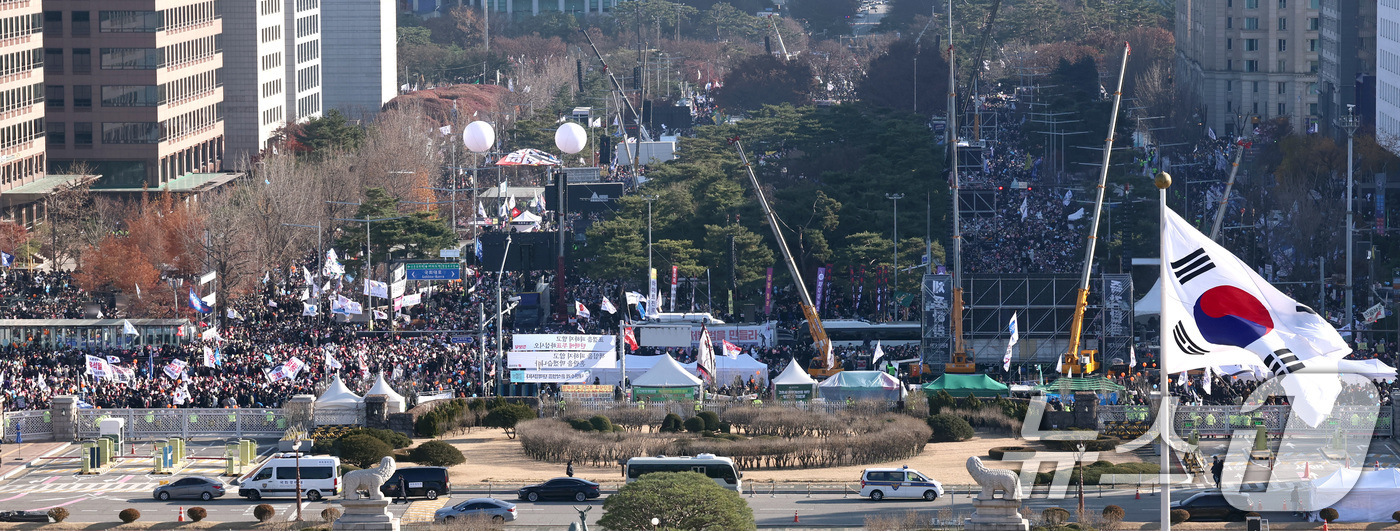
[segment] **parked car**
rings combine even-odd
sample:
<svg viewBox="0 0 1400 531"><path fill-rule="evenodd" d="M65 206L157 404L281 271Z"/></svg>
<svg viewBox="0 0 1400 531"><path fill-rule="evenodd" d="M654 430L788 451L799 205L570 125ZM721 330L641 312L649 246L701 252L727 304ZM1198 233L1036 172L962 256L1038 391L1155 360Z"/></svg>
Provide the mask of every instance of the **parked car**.
<svg viewBox="0 0 1400 531"><path fill-rule="evenodd" d="M524 487L518 490L518 497L532 502L542 499L569 499L580 502L600 496L599 484L597 483L577 478L564 477L552 479L543 483Z"/></svg>
<svg viewBox="0 0 1400 531"><path fill-rule="evenodd" d="M478 515L488 515L490 519L496 522L507 522L514 521L517 517L516 505L506 501L489 498L472 498L455 505L438 509L434 517L435 522L442 523L451 523L460 518L470 517Z"/></svg>
<svg viewBox="0 0 1400 531"><path fill-rule="evenodd" d="M450 494L451 490L450 482L446 467L410 467L396 470L394 474L381 486L381 492L385 497L394 498L404 497L399 491L400 483L404 484L408 497L421 496L430 500L437 499L440 494Z"/></svg>
<svg viewBox="0 0 1400 531"><path fill-rule="evenodd" d="M45 511L0 511L0 522L29 522L48 523L50 520Z"/></svg>
<svg viewBox="0 0 1400 531"><path fill-rule="evenodd" d="M1246 511L1232 506L1223 494L1213 489L1198 493L1178 502L1172 502L1170 508L1174 510L1181 509L1188 511L1190 515L1189 521L1243 521Z"/></svg>
<svg viewBox="0 0 1400 531"><path fill-rule="evenodd" d="M940 482L927 477L915 470L905 467L903 468L874 468L864 470L861 477L861 487L860 496L869 498L874 501L879 501L885 498L920 498L931 501L941 497L944 492Z"/></svg>
<svg viewBox="0 0 1400 531"><path fill-rule="evenodd" d="M153 492L153 497L159 500L168 500L174 498L202 499L206 501L224 496L226 492L225 486L222 481L202 476L187 476L166 484L157 486Z"/></svg>

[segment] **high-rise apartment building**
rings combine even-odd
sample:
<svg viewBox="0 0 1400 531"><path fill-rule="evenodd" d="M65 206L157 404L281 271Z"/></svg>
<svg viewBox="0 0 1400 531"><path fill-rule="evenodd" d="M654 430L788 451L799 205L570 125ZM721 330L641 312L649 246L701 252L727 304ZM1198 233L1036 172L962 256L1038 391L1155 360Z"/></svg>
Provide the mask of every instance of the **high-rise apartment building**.
<svg viewBox="0 0 1400 531"><path fill-rule="evenodd" d="M228 164L235 167L266 149L269 142L283 125L320 116L320 37L319 0L250 0L242 2L225 2L223 10L225 51L224 58L226 75L225 98Z"/></svg>
<svg viewBox="0 0 1400 531"><path fill-rule="evenodd" d="M1319 63L1320 0L1184 0L1177 2L1175 28L1177 65L1176 83L1190 92L1202 123L1218 132L1234 132L1238 116L1257 116L1262 119L1288 118L1295 132L1305 132L1315 125L1319 116L1317 82Z"/></svg>
<svg viewBox="0 0 1400 531"><path fill-rule="evenodd" d="M51 170L66 170L74 163L86 163L101 178L96 188L158 188L185 175L219 170L224 155L223 50L221 2L214 0L43 0L43 10L48 164Z"/></svg>
<svg viewBox="0 0 1400 531"><path fill-rule="evenodd" d="M321 64L324 83L322 89L324 109L337 109L353 119L371 119L378 113L382 106L397 94L396 17L396 0L337 0L322 5L320 11L323 46Z"/></svg>
<svg viewBox="0 0 1400 531"><path fill-rule="evenodd" d="M1376 110L1376 137L1385 145L1391 146L1396 139L1400 139L1400 0L1379 0L1377 8L1377 22L1376 57L1377 61L1375 106ZM1392 151L1397 151L1396 147L1391 147Z"/></svg>
<svg viewBox="0 0 1400 531"><path fill-rule="evenodd" d="M43 47L43 18L40 0L0 0L0 193L28 184L45 175L45 129ZM32 223L36 212L22 207L14 208L5 202L0 218L13 218L25 224Z"/></svg>
<svg viewBox="0 0 1400 531"><path fill-rule="evenodd" d="M1377 0L1322 0L1320 12L1321 16L1318 90L1320 117L1319 130L1339 141L1346 137L1345 131L1335 125L1337 120L1348 113L1348 105L1356 105L1355 112L1365 125L1373 125L1375 116L1374 99L1376 64Z"/></svg>

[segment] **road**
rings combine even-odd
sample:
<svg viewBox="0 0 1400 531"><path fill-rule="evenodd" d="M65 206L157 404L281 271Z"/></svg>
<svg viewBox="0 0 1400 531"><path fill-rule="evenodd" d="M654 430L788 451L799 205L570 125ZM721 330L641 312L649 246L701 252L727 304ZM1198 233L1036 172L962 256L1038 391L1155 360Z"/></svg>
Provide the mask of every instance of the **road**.
<svg viewBox="0 0 1400 531"><path fill-rule="evenodd" d="M886 4L875 4L868 8L862 7L857 12L865 15L862 17L854 18L852 25L852 35L859 36L867 35L873 32L880 22L890 7Z"/></svg>

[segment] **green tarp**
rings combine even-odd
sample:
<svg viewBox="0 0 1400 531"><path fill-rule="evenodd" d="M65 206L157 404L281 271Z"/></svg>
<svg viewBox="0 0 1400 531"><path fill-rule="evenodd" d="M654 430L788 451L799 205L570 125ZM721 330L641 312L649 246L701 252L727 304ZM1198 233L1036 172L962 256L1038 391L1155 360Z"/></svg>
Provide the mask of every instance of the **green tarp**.
<svg viewBox="0 0 1400 531"><path fill-rule="evenodd" d="M1055 393L1066 390L1071 391L1088 391L1105 392L1124 391L1124 387L1113 382L1102 376L1095 376L1091 377L1063 377L1045 384L1035 386L1034 390Z"/></svg>
<svg viewBox="0 0 1400 531"><path fill-rule="evenodd" d="M1008 386L999 382L984 374L944 374L934 381L924 385L923 389L930 395L942 390L957 398L963 398L970 394L979 397L988 397L1005 396L1009 394Z"/></svg>

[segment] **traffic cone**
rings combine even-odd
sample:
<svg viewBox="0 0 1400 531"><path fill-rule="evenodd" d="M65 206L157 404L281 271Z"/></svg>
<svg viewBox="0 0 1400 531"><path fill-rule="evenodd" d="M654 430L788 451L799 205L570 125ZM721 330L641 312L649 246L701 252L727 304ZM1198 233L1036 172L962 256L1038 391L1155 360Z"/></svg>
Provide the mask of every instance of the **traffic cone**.
<svg viewBox="0 0 1400 531"><path fill-rule="evenodd" d="M1305 467L1304 478L1309 480L1310 476L1310 462L1305 462Z"/></svg>
<svg viewBox="0 0 1400 531"><path fill-rule="evenodd" d="M794 518L793 522L796 523L800 522L799 521L799 518L798 513L795 509L794 514Z"/></svg>
<svg viewBox="0 0 1400 531"><path fill-rule="evenodd" d="M183 507L181 507L183 506L179 507L178 522L184 522L185 520L185 513Z"/></svg>
<svg viewBox="0 0 1400 531"><path fill-rule="evenodd" d="M1140 486L1139 486L1135 488L1135 497L1136 501L1141 499L1140 492Z"/></svg>

